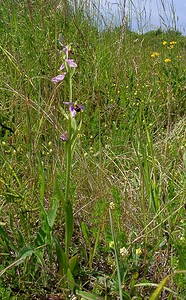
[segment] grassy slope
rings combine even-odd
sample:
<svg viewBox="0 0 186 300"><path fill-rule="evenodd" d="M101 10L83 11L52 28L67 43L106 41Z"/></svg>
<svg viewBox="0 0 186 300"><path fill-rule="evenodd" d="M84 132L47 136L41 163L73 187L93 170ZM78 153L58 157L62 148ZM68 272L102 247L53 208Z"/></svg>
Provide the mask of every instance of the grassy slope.
<svg viewBox="0 0 186 300"><path fill-rule="evenodd" d="M148 281L157 283L174 269L186 269L184 256L185 236L184 204L185 198L184 156L185 146L185 37L175 32L162 33L161 30L143 35L127 32L122 39L121 29L110 29L100 32L79 13L76 17L68 15L64 7L62 11L57 7L57 1L38 1L36 5L29 1L0 3L1 21L0 25L1 39L1 103L0 122L14 132L1 126L1 199L1 269L7 267L15 258L24 245L32 244L40 222L40 217L37 199L39 192L39 169L38 160L42 160L45 176L45 196L44 207L48 209L53 191L54 180L59 177L62 182L62 191L64 180L64 146L58 138L65 127L65 122L58 108L68 96L64 84L56 90L50 79L56 75L60 62L58 36L62 32L66 43L72 43L73 57L79 65L74 80L73 97L85 105L81 142L76 152L72 176L71 193L74 200L76 220L75 235L72 247L72 253L78 252L80 264L77 285L87 284L83 287L109 299L115 299L118 291L114 252L108 244L112 241L108 212L109 202L115 202L113 217L118 250L124 247L129 251L126 257L119 256L123 287L129 298L136 294L139 299L147 297L152 290L151 288L134 288L133 284ZM17 268L12 268L2 276L1 292L7 300L8 294L28 293L28 299L36 293L39 297L52 291L62 293L63 289L56 274L56 263L50 266L46 255L46 263L41 272L35 270L35 262L26 263ZM181 273L170 280L169 285L175 292L184 291L184 277ZM55 232L63 238L60 214L55 226ZM95 246L96 252L93 262L90 258L91 248ZM81 225L84 221L89 229L87 236ZM138 257L135 251L140 248L142 252ZM153 52L159 52L158 56L150 57ZM177 43L169 48L172 41ZM167 41L167 45L162 45L163 41ZM172 60L166 63L167 57Z"/></svg>

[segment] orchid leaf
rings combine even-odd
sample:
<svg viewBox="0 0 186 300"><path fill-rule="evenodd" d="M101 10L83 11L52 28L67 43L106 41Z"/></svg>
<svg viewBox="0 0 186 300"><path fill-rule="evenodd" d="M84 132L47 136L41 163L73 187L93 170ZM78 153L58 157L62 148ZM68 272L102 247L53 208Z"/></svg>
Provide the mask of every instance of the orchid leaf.
<svg viewBox="0 0 186 300"><path fill-rule="evenodd" d="M159 299L160 294L162 291L169 278L169 275L165 277L158 286L149 299L150 300L155 300Z"/></svg>

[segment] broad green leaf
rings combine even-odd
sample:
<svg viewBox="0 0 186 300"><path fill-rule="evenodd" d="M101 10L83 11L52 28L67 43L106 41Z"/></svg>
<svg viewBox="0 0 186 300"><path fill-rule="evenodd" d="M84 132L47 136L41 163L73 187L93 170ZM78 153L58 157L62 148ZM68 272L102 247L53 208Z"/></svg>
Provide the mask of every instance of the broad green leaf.
<svg viewBox="0 0 186 300"><path fill-rule="evenodd" d="M34 253L37 258L43 267L44 267L45 263L45 262L43 258L43 248L39 248L41 249L35 251L35 253Z"/></svg>
<svg viewBox="0 0 186 300"><path fill-rule="evenodd" d="M40 211L40 215L42 220L42 224L47 225L48 225L47 214L40 199L39 198L37 199L38 201Z"/></svg>
<svg viewBox="0 0 186 300"><path fill-rule="evenodd" d="M23 235L19 229L18 234L18 238L19 244L22 248L23 247L25 243Z"/></svg>
<svg viewBox="0 0 186 300"><path fill-rule="evenodd" d="M81 225L82 230L83 234L84 237L87 244L90 245L89 234L88 226L87 226L85 222L82 222Z"/></svg>
<svg viewBox="0 0 186 300"><path fill-rule="evenodd" d="M69 259L69 267L72 274L74 273L75 268L77 264L78 255L77 254L73 256Z"/></svg>
<svg viewBox="0 0 186 300"><path fill-rule="evenodd" d="M46 233L43 229L42 226L41 226L38 231L37 234L35 241L35 244L38 248L38 246L42 246L42 245L46 244Z"/></svg>
<svg viewBox="0 0 186 300"><path fill-rule="evenodd" d="M96 295L89 293L91 292L82 291L78 291L77 290L76 295L82 297L86 300L98 300L99 299Z"/></svg>
<svg viewBox="0 0 186 300"><path fill-rule="evenodd" d="M75 287L75 283L74 278L71 272L70 268L68 268L67 273L68 286L69 285L71 291L73 292Z"/></svg>
<svg viewBox="0 0 186 300"><path fill-rule="evenodd" d="M59 180L58 182L58 178L56 178L54 185L54 191L55 189L54 196L56 198L58 198L56 199L60 202L58 203L62 202L63 206L65 206L64 195L61 190Z"/></svg>
<svg viewBox="0 0 186 300"><path fill-rule="evenodd" d="M150 296L149 300L156 300L160 297L159 296L165 285L170 276L168 276L170 275L166 276L158 286L151 296Z"/></svg>
<svg viewBox="0 0 186 300"><path fill-rule="evenodd" d="M58 273L61 277L62 276L65 274L66 274L67 270L67 264L66 260L65 253L57 237L55 236L53 237L56 247L56 251L59 267Z"/></svg>
<svg viewBox="0 0 186 300"><path fill-rule="evenodd" d="M27 257L31 257L32 255L35 251L35 249L27 245L25 245L20 251L18 257L18 258L22 258L24 261Z"/></svg>
<svg viewBox="0 0 186 300"><path fill-rule="evenodd" d="M67 227L66 225L67 235L67 240L65 242L66 248L69 248L71 239L72 237L74 226L74 222L73 211L72 204L70 203L68 203L65 208L66 218L66 223Z"/></svg>
<svg viewBox="0 0 186 300"><path fill-rule="evenodd" d="M38 200L40 211L41 218L42 220L42 224L38 233L38 239L40 234L41 234L41 235L44 239L43 243L49 243L49 245L51 241L51 237L52 229L49 224L48 221L48 215L43 206L43 205L39 198Z"/></svg>
<svg viewBox="0 0 186 300"><path fill-rule="evenodd" d="M49 226L52 228L54 224L56 218L58 207L59 209L59 201L58 197L56 197L52 199L52 201L51 208L49 210L47 214L47 218Z"/></svg>
<svg viewBox="0 0 186 300"><path fill-rule="evenodd" d="M17 266L25 261L26 258L30 257L34 254L36 254L37 258L39 258L40 264L41 262L43 266L44 265L44 261L42 257L39 252L40 251L38 251L31 247L27 245L25 245L20 251L18 257L18 259L7 267L0 272L0 277L9 269L13 267Z"/></svg>

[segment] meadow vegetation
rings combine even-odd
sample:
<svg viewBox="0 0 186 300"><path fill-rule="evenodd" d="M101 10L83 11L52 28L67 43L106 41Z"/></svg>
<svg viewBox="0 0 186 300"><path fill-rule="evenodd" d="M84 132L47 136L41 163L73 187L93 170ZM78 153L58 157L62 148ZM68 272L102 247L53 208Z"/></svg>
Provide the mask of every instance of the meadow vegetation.
<svg viewBox="0 0 186 300"><path fill-rule="evenodd" d="M185 217L186 203L186 141L185 137L186 121L186 37L177 31L168 29L164 32L160 29L143 34L138 34L122 27L107 27L100 31L91 18L80 9L74 13L67 1L19 1L8 0L0 3L0 87L1 91L0 112L0 299L152 299L184 299L186 291L186 221ZM65 45L70 45L69 56L77 65L71 77L69 68L65 79L57 83L51 81L59 72L59 67L64 60L60 37ZM62 103L69 101L84 105L83 111L76 107L77 118L71 118L68 107ZM60 138L67 129L71 125L72 139L66 141ZM68 77L73 85L70 97Z"/></svg>

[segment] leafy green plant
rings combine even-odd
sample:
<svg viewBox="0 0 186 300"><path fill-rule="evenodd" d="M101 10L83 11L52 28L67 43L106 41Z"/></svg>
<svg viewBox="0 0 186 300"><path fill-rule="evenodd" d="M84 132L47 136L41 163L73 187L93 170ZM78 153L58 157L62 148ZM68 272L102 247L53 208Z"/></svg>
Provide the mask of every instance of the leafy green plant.
<svg viewBox="0 0 186 300"><path fill-rule="evenodd" d="M137 20L141 34L130 30L130 20L134 20L133 9L125 15L123 25L117 26L113 23L99 27L105 20L99 1L93 1L90 6L82 1L59 1L8 1L0 3L0 31L1 35L0 52L1 61L0 72L1 107L0 118L0 232L1 296L8 299L23 299L56 297L61 298L73 297L88 299L114 299L121 294L124 299L143 299L157 296L161 289L162 298L184 297L185 279L185 153L185 37L176 30L169 29L175 20L174 7L169 21L166 9L160 12L163 22L167 22L167 30L159 29L144 33L145 16L141 14ZM80 103L86 106L86 117L82 119L80 111L84 108ZM74 42L66 47L66 41ZM164 278L170 278L164 286ZM137 12L138 8L134 3L133 7ZM53 74L59 74L51 80Z"/></svg>

